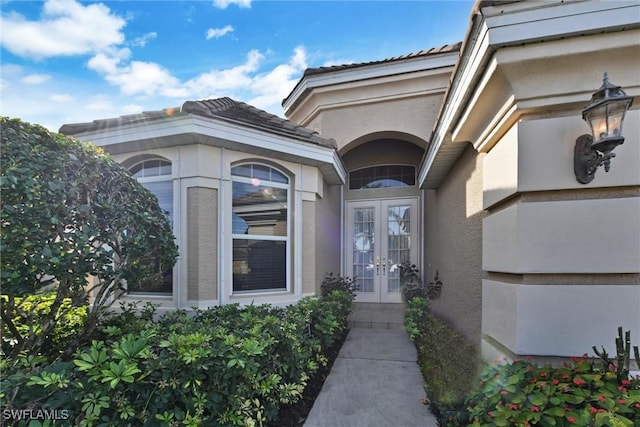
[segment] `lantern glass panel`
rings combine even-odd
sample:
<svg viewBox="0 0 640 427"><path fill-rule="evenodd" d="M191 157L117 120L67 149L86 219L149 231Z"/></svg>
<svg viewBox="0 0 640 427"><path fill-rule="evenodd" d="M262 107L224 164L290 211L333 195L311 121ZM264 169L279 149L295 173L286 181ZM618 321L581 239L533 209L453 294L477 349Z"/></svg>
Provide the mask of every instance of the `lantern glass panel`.
<svg viewBox="0 0 640 427"><path fill-rule="evenodd" d="M602 139L608 137L607 116L607 108L606 104L602 104L592 109L585 114L585 117L589 124L592 130L592 134L594 138L594 143L596 143Z"/></svg>
<svg viewBox="0 0 640 427"><path fill-rule="evenodd" d="M609 105L608 132L608 137L619 137L622 132L622 126L628 102L626 100L613 103Z"/></svg>

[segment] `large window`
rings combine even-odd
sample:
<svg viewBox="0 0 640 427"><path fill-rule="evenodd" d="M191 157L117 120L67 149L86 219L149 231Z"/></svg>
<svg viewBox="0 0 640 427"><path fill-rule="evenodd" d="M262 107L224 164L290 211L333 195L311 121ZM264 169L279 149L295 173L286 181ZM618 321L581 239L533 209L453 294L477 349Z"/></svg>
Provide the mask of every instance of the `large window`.
<svg viewBox="0 0 640 427"><path fill-rule="evenodd" d="M231 168L232 182L232 228L233 250L233 292L273 290L287 290L289 222L289 178L285 175L272 167L260 164L243 164Z"/></svg>
<svg viewBox="0 0 640 427"><path fill-rule="evenodd" d="M402 165L384 165L360 169L350 172L349 177L349 190L370 189L381 188L404 187L415 186L415 167Z"/></svg>
<svg viewBox="0 0 640 427"><path fill-rule="evenodd" d="M137 178L140 183L157 197L161 209L166 212L169 222L173 225L173 189L171 163L163 159L154 159L140 162L129 169L133 176ZM158 265L161 275L161 279L150 283L140 284L128 284L128 293L141 294L139 293L162 295L171 295L173 287L173 268L166 269Z"/></svg>

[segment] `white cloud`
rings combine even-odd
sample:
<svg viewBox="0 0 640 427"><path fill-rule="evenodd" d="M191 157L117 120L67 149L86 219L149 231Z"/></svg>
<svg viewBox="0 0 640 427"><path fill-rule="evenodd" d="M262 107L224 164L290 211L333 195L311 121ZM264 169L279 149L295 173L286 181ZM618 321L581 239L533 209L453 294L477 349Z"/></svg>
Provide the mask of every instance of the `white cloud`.
<svg viewBox="0 0 640 427"><path fill-rule="evenodd" d="M69 102L74 101L75 98L72 95L68 94L54 94L49 97L50 101L61 103L65 103Z"/></svg>
<svg viewBox="0 0 640 427"><path fill-rule="evenodd" d="M235 4L242 8L250 8L252 0L214 0L213 3L215 7L223 9L227 8L230 4Z"/></svg>
<svg viewBox="0 0 640 427"><path fill-rule="evenodd" d="M133 61L126 66L118 69L117 72L107 74L105 78L109 82L114 85L118 86L123 94L128 95L142 94L149 96L157 95L168 96L183 96L188 94L186 92L179 90L179 81L167 69L156 63L151 62Z"/></svg>
<svg viewBox="0 0 640 427"><path fill-rule="evenodd" d="M299 77L307 66L306 59L306 53L303 47L298 47L294 50L294 54L286 64L279 65L270 71L255 77L251 89L254 96L247 102L255 107L268 110L273 110L276 105L280 108L280 103L289 93L296 83Z"/></svg>
<svg viewBox="0 0 640 427"><path fill-rule="evenodd" d="M251 50L248 55L245 63L225 70L212 70L186 82L185 86L191 94L200 97L207 97L214 93L226 93L248 87L252 84L252 73L257 72L260 64L263 60L264 56L256 50Z"/></svg>
<svg viewBox="0 0 640 427"><path fill-rule="evenodd" d="M225 27L221 28L211 28L207 30L206 35L206 39L208 40L214 38L218 38L223 36L229 33L234 31L234 28L230 25L226 25Z"/></svg>
<svg viewBox="0 0 640 427"><path fill-rule="evenodd" d="M44 83L49 80L50 80L51 76L47 74L29 74L31 75L24 76L21 80L21 82L30 85L36 85Z"/></svg>
<svg viewBox="0 0 640 427"><path fill-rule="evenodd" d="M100 53L97 54L88 61L87 67L101 74L114 74L118 73L118 65L129 58L132 52L127 48L123 48L118 50L111 50Z"/></svg>
<svg viewBox="0 0 640 427"><path fill-rule="evenodd" d="M57 56L80 55L99 51L106 48L120 44L125 40L122 30L126 23L124 19L112 14L109 8L100 3L84 5L74 0L47 0L44 4L41 20L33 21L26 20L24 16L14 13L0 16L0 25L3 35L0 39L0 45L18 56L34 59L40 59Z"/></svg>
<svg viewBox="0 0 640 427"><path fill-rule="evenodd" d="M134 46L138 47L142 47L146 46L147 42L156 38L157 37L157 33L155 32L151 32L144 35L133 40L131 44Z"/></svg>

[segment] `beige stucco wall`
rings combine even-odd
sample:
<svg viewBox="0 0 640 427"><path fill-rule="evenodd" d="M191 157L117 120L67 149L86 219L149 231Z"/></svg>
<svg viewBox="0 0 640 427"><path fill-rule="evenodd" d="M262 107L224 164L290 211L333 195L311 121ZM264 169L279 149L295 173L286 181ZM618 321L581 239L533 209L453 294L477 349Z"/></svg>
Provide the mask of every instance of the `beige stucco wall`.
<svg viewBox="0 0 640 427"><path fill-rule="evenodd" d="M482 207L482 160L485 154L479 154L469 145L450 171L442 185L436 190L428 190L425 199L425 281L429 282L433 280L437 270L443 283L441 297L432 301L432 311L438 316L446 320L475 343L480 343L482 303L482 221L484 214Z"/></svg>
<svg viewBox="0 0 640 427"><path fill-rule="evenodd" d="M341 240L341 200L342 186L331 186L324 184L323 197L316 200L315 205L315 220L314 229L315 251L313 261L315 265L315 269L313 277L313 282L307 282L303 283L303 291L320 294L322 281L327 273L332 273L336 276L340 274ZM305 217L305 221L309 222L310 218Z"/></svg>
<svg viewBox="0 0 640 427"><path fill-rule="evenodd" d="M217 300L218 296L218 255L218 193L217 189L190 187L187 191L187 247L186 251L187 261L187 301L212 300Z"/></svg>
<svg viewBox="0 0 640 427"><path fill-rule="evenodd" d="M442 99L442 92L434 95L362 105L346 108L340 108L323 112L315 118L310 127L321 132L323 136L336 139L339 151L353 141L369 134L379 134L384 135L389 133L412 135L422 140L427 141Z"/></svg>
<svg viewBox="0 0 640 427"><path fill-rule="evenodd" d="M577 182L573 168L575 138L589 130L578 114L547 116L529 116L517 123L493 146L484 159L484 206L489 210L483 225L483 268L487 273L483 286L483 352L491 358L502 355L517 357L524 354L567 357L591 352L591 345L603 345L611 352L615 352L612 343L618 326L632 330L640 330L640 110L628 111L623 131L625 143L617 148L608 173L599 167L593 181L586 185Z"/></svg>

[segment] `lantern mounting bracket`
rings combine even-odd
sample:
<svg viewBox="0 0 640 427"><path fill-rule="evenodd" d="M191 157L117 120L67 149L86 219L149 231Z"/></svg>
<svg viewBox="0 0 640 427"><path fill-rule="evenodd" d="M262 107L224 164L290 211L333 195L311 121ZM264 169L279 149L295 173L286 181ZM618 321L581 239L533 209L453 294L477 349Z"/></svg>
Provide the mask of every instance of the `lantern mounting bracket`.
<svg viewBox="0 0 640 427"><path fill-rule="evenodd" d="M617 155L612 152L602 154L592 147L593 137L587 133L577 138L574 150L574 171L577 181L583 184L588 184L594 179L596 170L600 166L604 166L605 172L609 172L610 166L610 159Z"/></svg>

